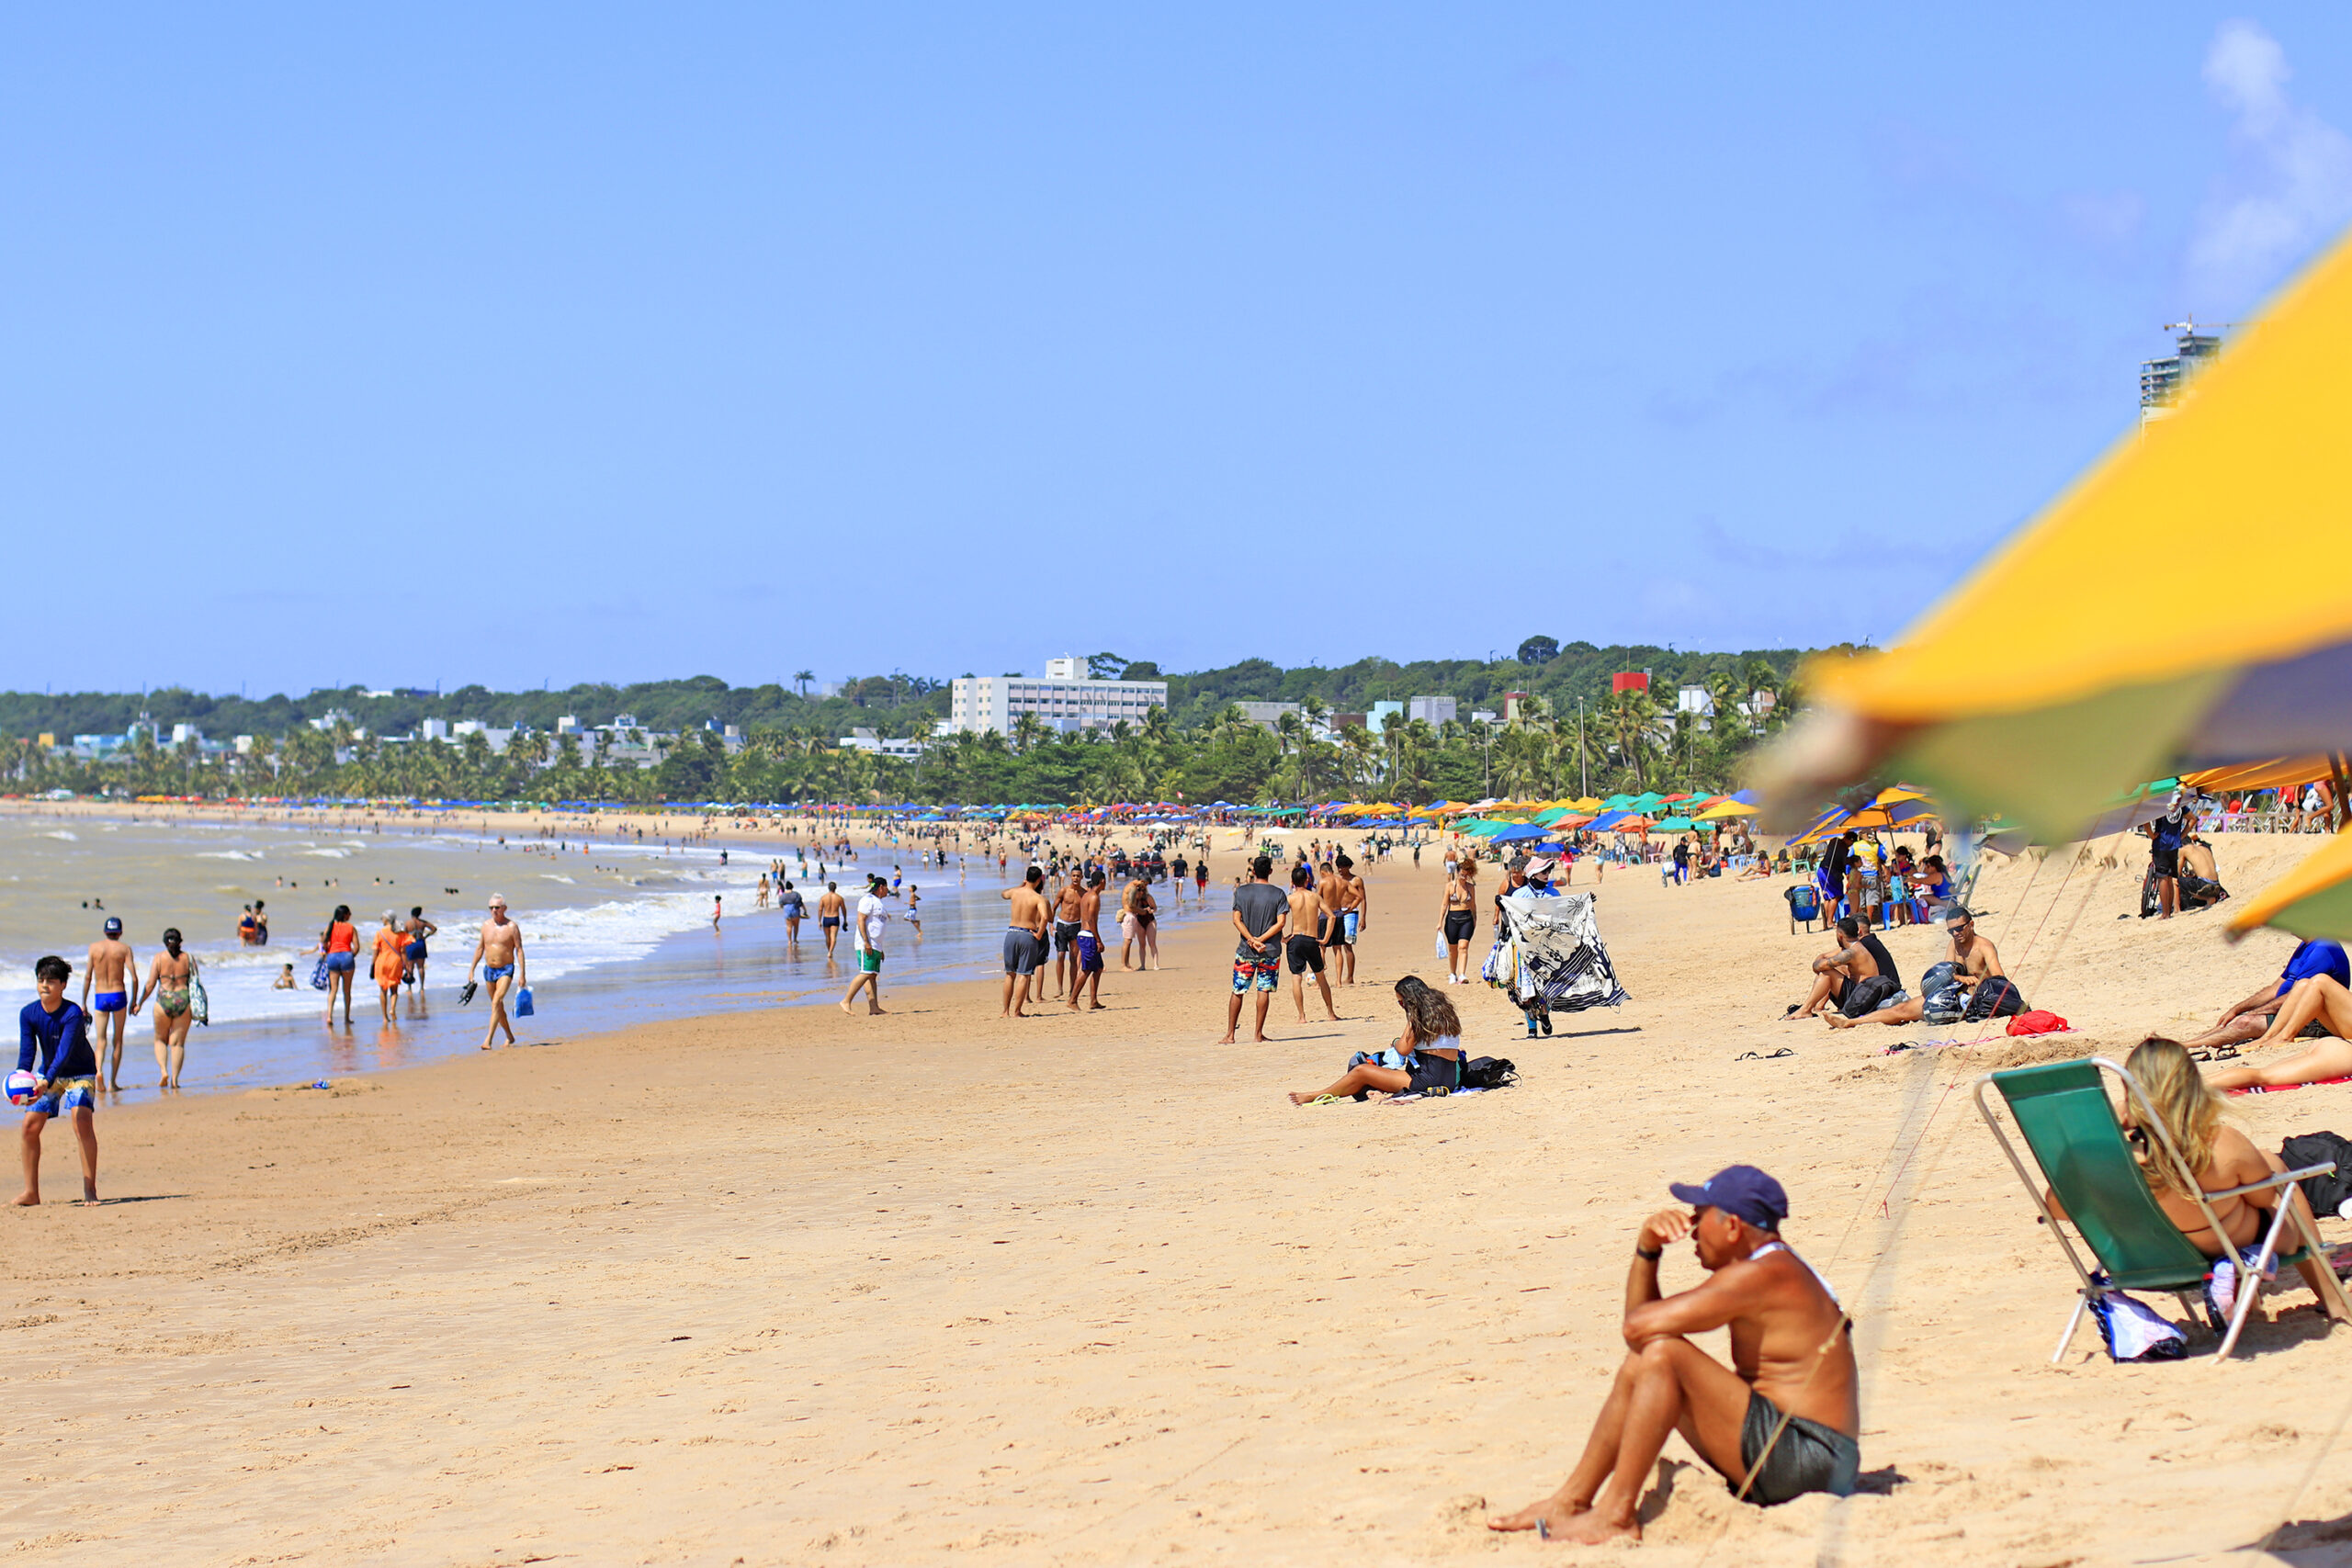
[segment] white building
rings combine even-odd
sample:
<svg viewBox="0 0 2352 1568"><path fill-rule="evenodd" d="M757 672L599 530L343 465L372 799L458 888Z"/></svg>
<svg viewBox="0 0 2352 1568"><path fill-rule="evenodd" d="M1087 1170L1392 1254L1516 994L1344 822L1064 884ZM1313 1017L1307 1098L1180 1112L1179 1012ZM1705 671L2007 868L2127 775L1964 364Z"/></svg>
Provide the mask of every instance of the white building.
<svg viewBox="0 0 2352 1568"><path fill-rule="evenodd" d="M1249 722L1271 732L1277 732L1281 717L1285 714L1296 716L1303 715L1303 705L1296 703L1241 701L1236 704Z"/></svg>
<svg viewBox="0 0 2352 1568"><path fill-rule="evenodd" d="M919 739L881 737L871 728L855 728L852 734L839 739L842 747L905 761L919 761L928 742Z"/></svg>
<svg viewBox="0 0 2352 1568"><path fill-rule="evenodd" d="M1168 686L1165 681L1117 681L1088 679L1083 673L1083 661L1070 657L1049 660L1046 677L1012 676L962 677L952 682L950 725L952 731L1011 733L1020 715L1033 715L1049 730L1066 733L1084 729L1104 729L1120 721L1139 724L1150 709L1166 709Z"/></svg>
<svg viewBox="0 0 2352 1568"><path fill-rule="evenodd" d="M1455 720L1459 712L1456 699L1450 696L1430 695L1411 697L1407 711L1407 719L1425 721L1433 727Z"/></svg>

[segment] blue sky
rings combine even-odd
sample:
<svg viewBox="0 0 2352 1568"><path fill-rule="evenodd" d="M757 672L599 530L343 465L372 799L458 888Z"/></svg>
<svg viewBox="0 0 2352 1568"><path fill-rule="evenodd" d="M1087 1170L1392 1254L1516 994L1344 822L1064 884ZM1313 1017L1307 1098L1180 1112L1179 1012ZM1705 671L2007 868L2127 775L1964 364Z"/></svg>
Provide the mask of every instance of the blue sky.
<svg viewBox="0 0 2352 1568"><path fill-rule="evenodd" d="M21 572L0 686L445 684L1036 669L1048 653L1107 649L1169 667L1481 655L1532 634L1705 648L1885 639L2133 422L2137 360L2165 351L2164 321L2239 318L2352 218L2352 14L2342 7L1809 8L1806 16L1588 6L416 6L14 7L0 24L0 503Z"/></svg>

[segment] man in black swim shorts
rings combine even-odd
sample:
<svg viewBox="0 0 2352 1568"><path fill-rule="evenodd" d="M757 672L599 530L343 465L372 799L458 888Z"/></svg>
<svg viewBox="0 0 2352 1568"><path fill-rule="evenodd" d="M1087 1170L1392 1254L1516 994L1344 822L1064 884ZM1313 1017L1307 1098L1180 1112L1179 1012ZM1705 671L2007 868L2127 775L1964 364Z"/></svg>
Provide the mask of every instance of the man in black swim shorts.
<svg viewBox="0 0 2352 1568"><path fill-rule="evenodd" d="M1645 1220L1637 1233L1623 1323L1623 1337L1632 1348L1622 1363L1580 1462L1557 1493L1513 1514L1489 1519L1493 1530L1538 1530L1545 1539L1592 1544L1642 1534L1636 1510L1667 1437L1679 1428L1742 1500L1770 1506L1812 1492L1851 1495L1859 1475L1857 1381L1849 1323L1824 1280L1779 1236L1790 1205L1781 1183L1754 1167L1733 1165L1702 1184L1671 1184L1670 1191L1691 1208L1664 1210ZM1667 1297L1657 1284L1665 1247L1688 1235L1710 1277L1693 1288ZM1726 1325L1743 1370L1716 1361L1688 1337Z"/></svg>

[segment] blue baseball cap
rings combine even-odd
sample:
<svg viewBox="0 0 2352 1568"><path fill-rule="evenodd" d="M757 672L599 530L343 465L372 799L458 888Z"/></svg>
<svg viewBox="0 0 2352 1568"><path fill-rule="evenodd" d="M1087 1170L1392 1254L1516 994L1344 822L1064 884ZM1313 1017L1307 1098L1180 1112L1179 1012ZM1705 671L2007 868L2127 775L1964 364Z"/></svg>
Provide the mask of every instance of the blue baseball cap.
<svg viewBox="0 0 2352 1568"><path fill-rule="evenodd" d="M103 923L104 933L109 937L119 936L123 929L121 919L110 916Z"/></svg>
<svg viewBox="0 0 2352 1568"><path fill-rule="evenodd" d="M1763 1230L1775 1231L1789 1213L1789 1201L1781 1183L1758 1168L1736 1164L1721 1170L1702 1184L1671 1183L1668 1188L1673 1196L1696 1207L1714 1207Z"/></svg>

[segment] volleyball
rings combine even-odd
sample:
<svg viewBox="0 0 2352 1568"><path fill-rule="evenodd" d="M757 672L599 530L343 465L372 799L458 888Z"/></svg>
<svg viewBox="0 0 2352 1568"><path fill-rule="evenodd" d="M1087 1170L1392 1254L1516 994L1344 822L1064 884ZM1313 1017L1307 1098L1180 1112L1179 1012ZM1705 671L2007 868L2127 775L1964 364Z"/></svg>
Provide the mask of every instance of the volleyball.
<svg viewBox="0 0 2352 1568"><path fill-rule="evenodd" d="M8 1074L6 1080L7 1099L12 1105L22 1106L29 1104L34 1099L40 1080L32 1072L18 1070Z"/></svg>

